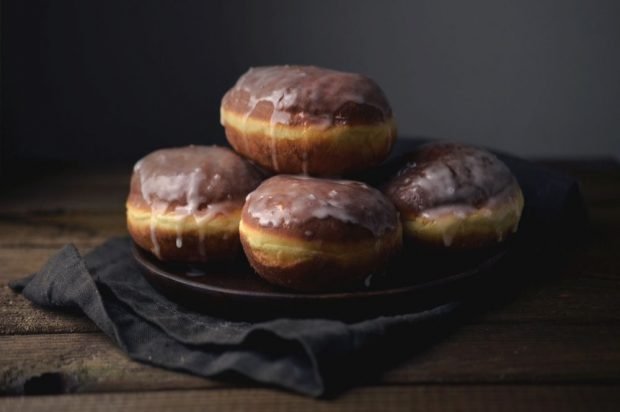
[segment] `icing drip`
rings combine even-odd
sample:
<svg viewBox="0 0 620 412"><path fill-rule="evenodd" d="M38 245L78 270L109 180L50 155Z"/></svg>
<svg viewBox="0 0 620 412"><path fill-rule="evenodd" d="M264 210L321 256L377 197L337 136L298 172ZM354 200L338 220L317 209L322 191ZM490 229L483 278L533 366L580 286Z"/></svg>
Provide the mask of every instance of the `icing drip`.
<svg viewBox="0 0 620 412"><path fill-rule="evenodd" d="M154 245L154 253L159 257L159 245L157 244L156 227L156 222L159 217L167 212L171 202L177 201L185 194L185 206L175 206L174 211L176 215L175 222L177 236L175 244L177 248L182 248L183 244L182 235L183 225L186 219L191 216L197 211L200 204L204 199L200 193L200 186L206 178L205 173L199 168L195 168L191 172L172 176L161 175L157 176L150 176L140 173L140 185L143 198L152 206L155 198L160 204L159 208L151 206L151 239Z"/></svg>
<svg viewBox="0 0 620 412"><path fill-rule="evenodd" d="M194 218L200 227L205 222L210 222L218 216L227 214L236 210L240 207L239 202L224 201L207 205L206 208L202 209L194 214Z"/></svg>
<svg viewBox="0 0 620 412"><path fill-rule="evenodd" d="M295 153L301 167L301 172L307 176L310 160L314 165L314 159L310 159L308 139L305 132L311 127L314 134L317 130L326 130L337 125L370 124L379 124L384 123L391 134L393 126L387 121L392 118L392 111L383 92L375 82L365 76L311 66L268 66L248 69L222 99L220 123L227 128L227 113L234 113L239 121L233 125L239 137L239 150L248 156L254 151L249 142L255 132L264 136L267 151L261 153L261 164L276 172L288 167L281 153L284 149L281 139L283 126L294 126L296 135L301 131L299 142L299 152ZM256 129L251 120L258 120L263 123L269 122L269 127ZM388 138L386 152L392 143Z"/></svg>
<svg viewBox="0 0 620 412"><path fill-rule="evenodd" d="M413 211L430 218L445 213L453 213L459 217L464 217L509 187L514 187L516 181L505 164L492 154L486 151L462 145L449 143L432 143L421 147L412 155L413 159L402 168L387 186L386 191L400 210Z"/></svg>
<svg viewBox="0 0 620 412"><path fill-rule="evenodd" d="M303 124L303 143L301 157L301 167L303 175L309 175L308 171L309 169L309 152L310 144L308 134L308 126L306 122L302 122ZM305 117L303 112L298 115L303 119Z"/></svg>
<svg viewBox="0 0 620 412"><path fill-rule="evenodd" d="M496 217L498 221L515 221L515 231L521 214L522 203L515 197L520 196L518 183L506 165L495 156L487 151L455 143L431 143L420 147L409 156L409 161L386 186L385 192L401 212L427 219L430 224L441 217L450 216L449 223L441 233L443 244L447 247L452 246L461 227L460 222L475 214L484 217L489 217L501 213ZM495 230L497 242L502 242L507 234L499 225Z"/></svg>
<svg viewBox="0 0 620 412"><path fill-rule="evenodd" d="M199 228L199 239L198 246L200 255L205 257L204 232L201 223L212 220L219 215L238 210L242 206L244 196L259 184L260 176L256 170L228 149L214 147L191 146L183 148L165 149L154 152L137 162L134 168L130 198L146 204L150 209L150 236L153 254L161 258L161 252L157 237L157 222L163 218L174 223L176 234L176 248L183 248L183 230L188 219L194 219Z"/></svg>
<svg viewBox="0 0 620 412"><path fill-rule="evenodd" d="M379 237L388 231L394 230L398 222L396 212L392 204L378 191L362 183L352 181L320 179L298 176L288 176L280 175L267 180L249 196L246 206L247 212L259 225L269 227L280 227L295 224L300 224L313 219L333 219L343 222L362 226L372 232L374 236ZM309 237L314 234L308 230L305 235Z"/></svg>
<svg viewBox="0 0 620 412"><path fill-rule="evenodd" d="M420 213L421 216L428 219L434 219L438 217L451 214L457 218L464 219L472 213L478 209L468 205L464 205L460 204L460 205L441 206L435 208L427 209Z"/></svg>
<svg viewBox="0 0 620 412"><path fill-rule="evenodd" d="M273 109L270 119L272 136L274 126L278 124L311 124L327 129L336 123L347 122L344 118L338 116L338 111L347 103L362 104L376 108L386 121L391 115L391 109L383 92L372 80L362 75L337 71L311 66L269 66L252 68L242 76L231 90L224 96L223 106L242 108L244 130L248 118L261 103L269 103Z"/></svg>
<svg viewBox="0 0 620 412"><path fill-rule="evenodd" d="M185 220L185 216L183 216L178 220L180 220L176 225L176 239L175 244L178 249L182 248L183 244L182 231L183 227L183 223Z"/></svg>
<svg viewBox="0 0 620 412"><path fill-rule="evenodd" d="M156 230L157 221L158 217L162 215L166 210L168 205L164 202L159 201L155 201L151 204L150 227L150 237L152 245L151 251L159 258L161 258L160 247L157 239Z"/></svg>
<svg viewBox="0 0 620 412"><path fill-rule="evenodd" d="M447 230L442 233L442 236L443 244L447 247L451 246L454 240L456 234L455 231L454 231Z"/></svg>
<svg viewBox="0 0 620 412"><path fill-rule="evenodd" d="M274 171L278 171L279 167L278 168L277 154L277 150L276 139L273 134L273 131L271 134L270 145L271 159L272 167ZM272 124L272 130L273 128L273 122Z"/></svg>

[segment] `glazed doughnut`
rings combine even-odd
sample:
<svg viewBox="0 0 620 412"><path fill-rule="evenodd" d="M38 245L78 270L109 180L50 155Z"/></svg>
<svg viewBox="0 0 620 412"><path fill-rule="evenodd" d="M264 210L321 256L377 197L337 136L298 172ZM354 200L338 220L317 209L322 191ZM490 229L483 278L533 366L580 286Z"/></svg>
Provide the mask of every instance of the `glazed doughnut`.
<svg viewBox="0 0 620 412"><path fill-rule="evenodd" d="M461 144L441 142L424 145L414 152L406 156L407 163L385 186L384 191L400 212L405 239L436 248L457 250L481 248L502 242L517 230L523 207L524 201L520 186L506 165L490 152Z"/></svg>
<svg viewBox="0 0 620 412"><path fill-rule="evenodd" d="M402 242L402 231L397 212L392 204L379 191L359 182L322 179L299 176L278 175L265 181L249 195L243 208L239 230L242 244L250 263L260 276L271 283L300 291L328 291L362 288L369 276L383 271L386 264L400 249Z"/></svg>
<svg viewBox="0 0 620 412"><path fill-rule="evenodd" d="M226 93L221 104L221 122L224 127L228 140L236 151L272 172L321 176L338 176L370 167L383 161L389 153L396 137L396 129L390 106L383 92L374 81L362 75L331 70L310 66L272 66L252 68L239 79L235 86Z"/></svg>
<svg viewBox="0 0 620 412"><path fill-rule="evenodd" d="M232 151L221 147L190 146L158 150L151 153L136 163L131 180L130 191L127 201L127 222L129 233L138 246L153 253L161 260L197 263L228 258L236 254L239 249L238 224L245 196L261 183L261 175L257 169Z"/></svg>

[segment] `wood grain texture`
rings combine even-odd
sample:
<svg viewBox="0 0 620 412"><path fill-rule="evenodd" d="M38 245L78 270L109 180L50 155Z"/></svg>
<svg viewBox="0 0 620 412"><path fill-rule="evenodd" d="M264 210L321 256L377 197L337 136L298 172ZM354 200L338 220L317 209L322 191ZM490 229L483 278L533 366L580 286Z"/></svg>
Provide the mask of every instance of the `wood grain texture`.
<svg viewBox="0 0 620 412"><path fill-rule="evenodd" d="M139 412L168 411L251 411L261 412L298 411L352 411L356 412L377 411L491 411L591 411L594 405L597 412L616 411L620 400L620 386L566 385L541 386L517 385L431 385L427 386L400 386L359 388L346 393L335 400L315 400L265 389L214 389L82 395L76 396L43 396L0 399L0 411L35 411L90 412L116 410L125 410Z"/></svg>
<svg viewBox="0 0 620 412"><path fill-rule="evenodd" d="M82 247L93 247L103 242L108 238L127 234L124 214L120 212L108 213L95 213L59 211L55 212L20 214L16 213L0 215L0 248L11 249L51 248L57 249L69 243Z"/></svg>
<svg viewBox="0 0 620 412"><path fill-rule="evenodd" d="M620 403L620 209L620 167L614 162L549 162L579 178L590 210L591 238L553 270L531 275L527 285L467 316L438 343L368 381L365 387L349 391L336 401L316 401L267 389L231 388L229 382L208 380L133 362L123 354L84 317L37 308L8 289L7 283L37 270L58 248L71 241L84 253L112 236L125 234L124 205L129 173L127 167L82 171L66 170L12 187L0 201L0 391L7 394L51 392L56 393L77 392L81 395L37 396L0 399L0 410L106 410L115 407L137 410L204 409L247 410L250 404L254 410L374 410L378 409L471 410L618 410Z"/></svg>
<svg viewBox="0 0 620 412"><path fill-rule="evenodd" d="M99 329L87 318L80 314L74 314L37 307L21 295L12 291L7 285L0 286L0 335L37 334L65 333L78 332L95 332Z"/></svg>
<svg viewBox="0 0 620 412"><path fill-rule="evenodd" d="M0 247L0 285L5 285L12 281L36 272L57 250L57 248L4 248Z"/></svg>
<svg viewBox="0 0 620 412"><path fill-rule="evenodd" d="M381 376L372 377L372 383L406 384L417 383L585 383L589 382L620 383L620 352L616 349L620 338L620 327L612 328L605 325L554 325L546 323L530 324L483 325L477 324L460 326L430 348L403 359L398 365ZM71 333L51 335L0 336L0 345L3 349L0 367L0 391L7 393L23 393L27 382L44 374L56 374L62 383L57 392L74 392L144 390L164 389L204 383L186 375L152 368L129 360L105 337L97 333ZM353 374L362 377L364 367Z"/></svg>
<svg viewBox="0 0 620 412"><path fill-rule="evenodd" d="M33 247L0 247L0 285L7 285L10 281L22 278L36 272L53 255L61 248L55 246L49 247ZM87 253L91 247L80 245L77 249L82 253Z"/></svg>
<svg viewBox="0 0 620 412"><path fill-rule="evenodd" d="M578 324L607 323L620 325L620 279L597 272L593 274L586 272L576 276L571 276L549 279L516 292L501 302L496 302L494 308L483 307L480 312L467 318L467 322L484 324L501 323L533 323L540 322L562 324ZM71 315L61 312L38 308L23 297L4 285L0 287L0 335L17 334L60 333L91 331L96 330L89 320L79 315ZM25 274L17 273L1 280L19 279ZM32 270L36 270L41 264L35 263Z"/></svg>
<svg viewBox="0 0 620 412"><path fill-rule="evenodd" d="M73 333L69 334L25 336L8 336L0 337L0 345L3 349L2 360L0 367L0 393L11 394L37 393L38 388L46 385L51 392L56 393L159 390L175 388L193 388L210 387L218 384L206 379L153 367L132 361L103 335L99 333Z"/></svg>

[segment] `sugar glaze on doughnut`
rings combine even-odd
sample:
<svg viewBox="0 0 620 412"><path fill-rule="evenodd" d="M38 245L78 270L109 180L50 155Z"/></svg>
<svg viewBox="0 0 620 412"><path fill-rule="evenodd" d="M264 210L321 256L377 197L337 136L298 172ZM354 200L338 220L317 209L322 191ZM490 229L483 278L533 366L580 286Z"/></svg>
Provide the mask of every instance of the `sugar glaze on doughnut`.
<svg viewBox="0 0 620 412"><path fill-rule="evenodd" d="M161 218L174 222L176 237L174 244L179 250L184 247L184 229L190 219L194 221L196 227L201 228L219 216L239 213L246 195L260 183L260 176L257 171L229 149L213 146L188 146L179 148L164 149L153 152L137 162L134 167L128 204L128 210L146 210L150 215L149 221L151 250L157 257L162 258L161 247L158 238L158 226ZM204 247L205 230L198 230L197 252L201 258L206 258L207 252ZM231 234L223 233L222 240L226 241Z"/></svg>
<svg viewBox="0 0 620 412"><path fill-rule="evenodd" d="M312 219L335 219L341 222L359 225L367 229L376 237L380 237L387 231L393 230L398 222L383 212L394 208L384 196L377 196L378 191L361 182L342 180L330 180L329 185L318 179L300 176L277 176L270 179L272 184L248 195L248 202L247 213L262 226L277 228L294 224L302 224ZM305 235L310 237L311 232ZM282 184L287 185L283 189Z"/></svg>
<svg viewBox="0 0 620 412"><path fill-rule="evenodd" d="M391 109L384 95L372 80L362 75L309 66L270 66L253 68L240 77L228 96L232 99L240 97L239 91L247 93L248 99L244 102L246 119L256 108L257 104L264 101L272 104L274 108L270 120L274 124L287 124L314 123L326 128L335 124L350 121L342 117L333 115L347 103L351 102L373 106L387 119L391 116Z"/></svg>
<svg viewBox="0 0 620 412"><path fill-rule="evenodd" d="M250 263L259 275L269 282L284 287L302 291L345 290L363 288L371 275L384 271L388 262L400 251L402 244L402 230L396 209L387 198L377 190L360 182L282 175L278 175L267 180L248 196L241 217L239 229L241 242Z"/></svg>
<svg viewBox="0 0 620 412"><path fill-rule="evenodd" d="M337 71L311 66L270 66L250 68L223 97L221 111L221 123L226 127L228 139L238 152L251 158L261 151L257 162L275 172L308 174L313 168L311 163L313 136L336 126L373 126L380 140L386 139L389 149L395 136L391 109L383 92L372 80L362 75ZM282 148L276 135L283 126L292 131L302 141L295 144L293 149ZM256 140L249 128L249 119L268 124L260 133L264 146L260 150L252 146ZM285 154L279 151L293 151L298 168L291 170L292 159L288 158L282 165Z"/></svg>
<svg viewBox="0 0 620 412"><path fill-rule="evenodd" d="M486 151L461 144L441 142L424 145L407 157L408 162L386 186L385 192L401 212L406 222L405 226L421 228L426 232L432 232L432 226L448 220L452 222L439 231L445 247L451 246L463 225L459 223L473 217L479 221L479 227L494 226L493 234L497 242L502 242L508 233L516 232L523 205L522 194L516 180L506 165L494 155Z"/></svg>

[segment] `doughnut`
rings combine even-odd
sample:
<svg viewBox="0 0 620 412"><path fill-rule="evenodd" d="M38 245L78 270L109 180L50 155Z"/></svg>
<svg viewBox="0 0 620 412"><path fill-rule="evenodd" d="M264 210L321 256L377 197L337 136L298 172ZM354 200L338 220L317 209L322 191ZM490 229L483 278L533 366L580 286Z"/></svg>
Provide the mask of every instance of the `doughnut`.
<svg viewBox="0 0 620 412"><path fill-rule="evenodd" d="M396 127L390 106L383 92L375 82L362 75L337 71L311 66L268 66L249 69L224 96L220 108L221 119L228 141L236 151L266 169L276 173L322 176L338 176L368 168L381 162L388 156L396 137Z"/></svg>
<svg viewBox="0 0 620 412"><path fill-rule="evenodd" d="M265 181L247 197L241 216L239 229L242 246L251 265L261 277L272 284L300 291L312 292L345 290L362 288L371 275L381 273L390 259L400 250L402 243L402 231L397 211L388 199L377 190L361 182L313 178L301 176L277 175Z"/></svg>
<svg viewBox="0 0 620 412"><path fill-rule="evenodd" d="M229 149L221 147L188 146L158 150L147 155L135 164L131 178L130 191L126 204L128 230L135 243L141 248L151 252L160 260L190 263L199 263L230 258L240 250L238 227L245 196L257 187L262 179L260 171Z"/></svg>
<svg viewBox="0 0 620 412"><path fill-rule="evenodd" d="M437 250L468 250L496 245L517 231L524 204L523 196L518 182L504 163L487 151L457 143L437 142L424 145L405 156L406 163L386 184L383 191L400 212L405 240Z"/></svg>

